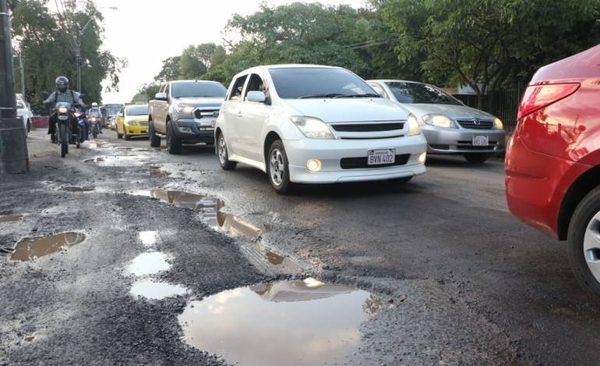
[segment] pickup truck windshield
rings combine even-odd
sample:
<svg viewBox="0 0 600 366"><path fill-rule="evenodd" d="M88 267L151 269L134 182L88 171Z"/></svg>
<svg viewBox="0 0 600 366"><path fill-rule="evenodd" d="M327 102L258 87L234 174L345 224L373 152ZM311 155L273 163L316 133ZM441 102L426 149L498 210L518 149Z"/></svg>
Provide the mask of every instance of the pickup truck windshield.
<svg viewBox="0 0 600 366"><path fill-rule="evenodd" d="M209 97L224 98L227 90L222 84L215 82L205 82L199 81L197 82L179 82L171 84L171 89L172 97L176 98L189 97Z"/></svg>

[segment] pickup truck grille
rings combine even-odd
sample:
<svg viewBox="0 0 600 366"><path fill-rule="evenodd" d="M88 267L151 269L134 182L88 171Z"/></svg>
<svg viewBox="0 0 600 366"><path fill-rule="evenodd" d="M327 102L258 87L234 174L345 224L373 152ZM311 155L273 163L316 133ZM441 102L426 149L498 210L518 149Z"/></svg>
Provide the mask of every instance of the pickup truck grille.
<svg viewBox="0 0 600 366"><path fill-rule="evenodd" d="M219 110L211 109L204 110L202 109L195 109L193 113L194 113L194 117L197 119L208 118L212 117L214 118L218 117L219 113Z"/></svg>

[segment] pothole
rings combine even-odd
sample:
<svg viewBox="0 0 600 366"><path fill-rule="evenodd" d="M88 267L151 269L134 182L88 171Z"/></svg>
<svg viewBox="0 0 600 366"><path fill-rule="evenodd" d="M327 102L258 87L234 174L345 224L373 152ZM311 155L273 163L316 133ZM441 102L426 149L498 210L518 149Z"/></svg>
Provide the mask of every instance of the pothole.
<svg viewBox="0 0 600 366"><path fill-rule="evenodd" d="M156 231L143 231L139 233L139 239L144 246L149 247L155 245L158 239L158 232Z"/></svg>
<svg viewBox="0 0 600 366"><path fill-rule="evenodd" d="M24 215L20 214L16 214L18 215L0 215L0 223L11 222L21 221L22 220Z"/></svg>
<svg viewBox="0 0 600 366"><path fill-rule="evenodd" d="M84 234L76 232L66 232L44 237L30 237L20 240L11 256L12 260L26 261L35 258L41 257L71 246L76 245L84 241L86 237Z"/></svg>
<svg viewBox="0 0 600 366"><path fill-rule="evenodd" d="M87 187L69 186L65 186L67 187L62 187L61 190L71 192L87 192L94 191L95 188L93 187Z"/></svg>
<svg viewBox="0 0 600 366"><path fill-rule="evenodd" d="M152 166L149 168L150 175L154 177L167 177L171 175L172 173L167 171L161 170L160 167Z"/></svg>
<svg viewBox="0 0 600 366"><path fill-rule="evenodd" d="M90 159L83 160L87 163L92 162L96 163L101 166L116 167L122 167L141 166L146 164L146 162L149 158L148 156L140 155L116 155L112 156L100 156Z"/></svg>
<svg viewBox="0 0 600 366"><path fill-rule="evenodd" d="M187 293L187 289L183 286L164 283L152 280L144 280L136 282L132 285L131 293L135 296L144 297L148 299L159 300L175 296L183 295Z"/></svg>
<svg viewBox="0 0 600 366"><path fill-rule="evenodd" d="M248 366L273 364L274 359L278 366L332 364L349 360L360 342L360 325L384 309L382 299L368 292L341 285L329 284L309 278L304 280L284 281L268 283L225 291L198 301L192 301L178 318L183 329L185 342L201 350L221 355L229 362L242 364Z"/></svg>
<svg viewBox="0 0 600 366"><path fill-rule="evenodd" d="M132 192L131 194L151 197L172 205L197 211L201 214L201 219L208 225L215 229L224 231L230 235L242 235L253 238L266 231L266 226L262 228L243 221L239 218L231 214L225 213L220 211L225 205L223 201L216 198L182 191L168 190L153 190L149 191L140 191Z"/></svg>
<svg viewBox="0 0 600 366"><path fill-rule="evenodd" d="M136 276L143 276L155 274L159 273L159 272L168 270L172 266L168 262L168 257L166 254L158 252L148 252L140 255L133 260L128 267L128 272Z"/></svg>

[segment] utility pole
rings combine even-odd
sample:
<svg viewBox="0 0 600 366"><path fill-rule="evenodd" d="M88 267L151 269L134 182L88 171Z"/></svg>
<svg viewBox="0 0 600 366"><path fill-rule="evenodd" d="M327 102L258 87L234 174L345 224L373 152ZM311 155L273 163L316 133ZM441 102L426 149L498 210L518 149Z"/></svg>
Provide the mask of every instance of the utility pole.
<svg viewBox="0 0 600 366"><path fill-rule="evenodd" d="M24 99L26 98L25 89L25 76L23 60L22 55L22 49L19 53L19 62L21 81L21 92Z"/></svg>
<svg viewBox="0 0 600 366"><path fill-rule="evenodd" d="M80 93L82 92L81 87L81 62L82 64L81 55L81 31L78 27L77 31L76 40L75 42L76 46L76 55L77 77L77 86L76 84L77 89L76 90Z"/></svg>
<svg viewBox="0 0 600 366"><path fill-rule="evenodd" d="M25 127L21 119L17 119L15 86L12 53L11 30L7 0L0 0L0 89L2 92L0 94L0 174L5 173L13 174L18 173L25 173L29 171L29 162L27 148Z"/></svg>

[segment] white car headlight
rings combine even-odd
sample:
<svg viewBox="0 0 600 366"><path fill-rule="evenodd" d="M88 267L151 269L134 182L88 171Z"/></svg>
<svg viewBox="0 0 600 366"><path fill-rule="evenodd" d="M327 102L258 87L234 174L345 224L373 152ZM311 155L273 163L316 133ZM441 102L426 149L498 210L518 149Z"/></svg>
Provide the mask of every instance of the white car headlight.
<svg viewBox="0 0 600 366"><path fill-rule="evenodd" d="M494 121L494 127L497 129L501 129L499 130L503 129L503 123L499 118L495 118Z"/></svg>
<svg viewBox="0 0 600 366"><path fill-rule="evenodd" d="M417 119L414 115L410 114L407 119L409 131L409 136L419 135L421 132Z"/></svg>
<svg viewBox="0 0 600 366"><path fill-rule="evenodd" d="M294 124L307 138L316 139L335 139L335 137L331 131L326 123L319 119L311 117L299 116L292 116L291 120Z"/></svg>
<svg viewBox="0 0 600 366"><path fill-rule="evenodd" d="M422 117L423 122L429 125L437 127L450 128L457 128L457 127L454 121L448 117L444 115L438 114L427 114Z"/></svg>
<svg viewBox="0 0 600 366"><path fill-rule="evenodd" d="M177 108L177 113L182 114L191 114L192 112L196 107L188 105L178 105Z"/></svg>

